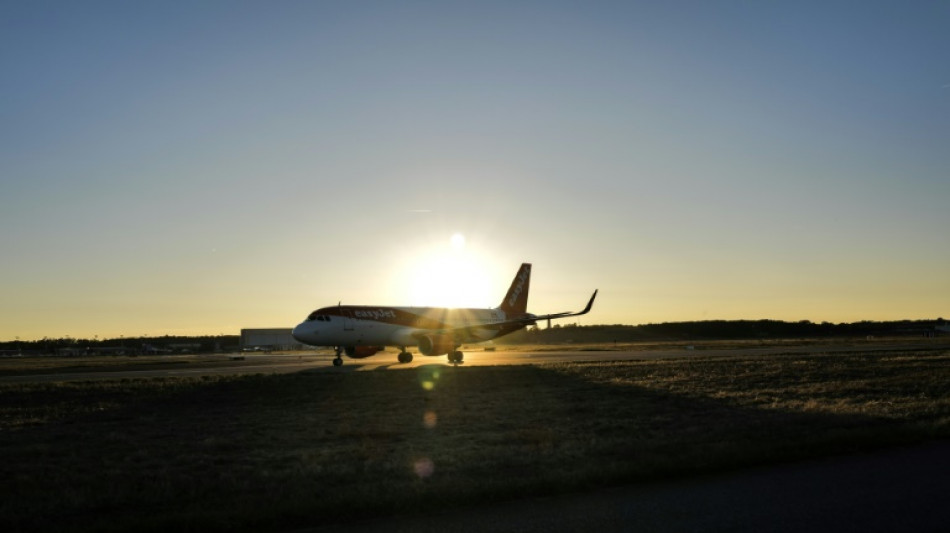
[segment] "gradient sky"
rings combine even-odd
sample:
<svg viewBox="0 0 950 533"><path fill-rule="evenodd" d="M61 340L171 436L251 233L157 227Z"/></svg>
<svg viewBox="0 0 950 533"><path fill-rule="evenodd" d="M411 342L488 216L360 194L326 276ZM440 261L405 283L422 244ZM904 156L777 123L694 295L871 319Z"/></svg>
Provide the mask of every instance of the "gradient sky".
<svg viewBox="0 0 950 533"><path fill-rule="evenodd" d="M761 318L837 322L950 316L950 2L763 2L749 1L579 2L83 2L4 1L0 14L0 340L161 334L237 334L241 327L292 327L314 308L335 303L494 306L522 261L534 263L529 310L538 313L578 310L597 287L598 302L582 324Z"/></svg>

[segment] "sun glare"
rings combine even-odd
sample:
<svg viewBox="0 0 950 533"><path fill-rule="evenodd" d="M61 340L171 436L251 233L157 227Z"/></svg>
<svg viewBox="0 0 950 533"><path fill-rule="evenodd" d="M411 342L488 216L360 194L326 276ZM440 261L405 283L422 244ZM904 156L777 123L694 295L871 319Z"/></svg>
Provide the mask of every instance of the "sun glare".
<svg viewBox="0 0 950 533"><path fill-rule="evenodd" d="M418 306L456 307L470 307L483 308L491 306L491 286L486 262L468 246L464 235L456 232L448 240L447 244L438 244L408 267L409 291L411 305Z"/></svg>

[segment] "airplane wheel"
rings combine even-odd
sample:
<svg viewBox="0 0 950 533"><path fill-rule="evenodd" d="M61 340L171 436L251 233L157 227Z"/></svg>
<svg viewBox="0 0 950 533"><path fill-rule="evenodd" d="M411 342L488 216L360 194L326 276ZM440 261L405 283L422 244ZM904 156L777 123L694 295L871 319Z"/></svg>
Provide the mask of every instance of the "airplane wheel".
<svg viewBox="0 0 950 533"><path fill-rule="evenodd" d="M411 353L407 352L401 352L398 356L398 361L401 363L408 363L412 361L413 357Z"/></svg>
<svg viewBox="0 0 950 533"><path fill-rule="evenodd" d="M338 357L333 360L333 365L338 367L341 366L342 366L343 362L342 358L341 358Z"/></svg>

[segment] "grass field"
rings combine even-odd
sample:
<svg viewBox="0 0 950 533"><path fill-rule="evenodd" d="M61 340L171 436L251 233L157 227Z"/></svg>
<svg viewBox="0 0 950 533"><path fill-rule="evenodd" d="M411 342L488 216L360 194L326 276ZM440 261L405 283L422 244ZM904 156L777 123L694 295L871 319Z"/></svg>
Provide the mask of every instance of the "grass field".
<svg viewBox="0 0 950 533"><path fill-rule="evenodd" d="M912 351L837 355L710 358L695 357L658 361L457 368L440 365L374 372L301 372L296 374L111 380L57 383L0 383L0 531L288 530L402 512L421 513L433 509L703 473L950 437L950 351Z"/></svg>

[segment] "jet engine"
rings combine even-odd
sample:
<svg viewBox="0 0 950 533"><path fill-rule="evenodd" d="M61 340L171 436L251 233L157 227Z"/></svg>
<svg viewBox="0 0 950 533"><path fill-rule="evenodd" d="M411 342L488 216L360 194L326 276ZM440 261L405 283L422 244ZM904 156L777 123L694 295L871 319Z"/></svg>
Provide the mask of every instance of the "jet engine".
<svg viewBox="0 0 950 533"><path fill-rule="evenodd" d="M353 358L363 358L371 356L383 350L384 346L345 346L344 350L347 356Z"/></svg>
<svg viewBox="0 0 950 533"><path fill-rule="evenodd" d="M454 337L451 335L435 336L437 335L427 335L419 338L418 343L419 349L422 354L428 356L435 356L447 354L455 350L456 345Z"/></svg>

